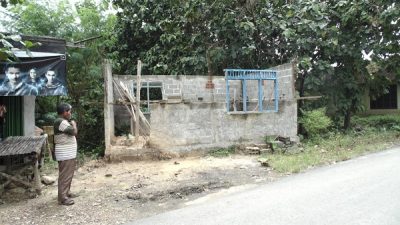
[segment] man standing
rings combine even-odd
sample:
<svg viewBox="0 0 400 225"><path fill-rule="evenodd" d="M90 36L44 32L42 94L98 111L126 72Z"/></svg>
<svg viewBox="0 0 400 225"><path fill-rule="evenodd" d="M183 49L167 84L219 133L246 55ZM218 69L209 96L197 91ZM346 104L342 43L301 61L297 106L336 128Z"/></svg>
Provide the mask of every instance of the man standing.
<svg viewBox="0 0 400 225"><path fill-rule="evenodd" d="M72 106L66 103L62 103L57 106L57 112L59 117L55 120L54 125L54 133L55 155L58 162L59 168L58 191L58 200L59 204L64 205L71 205L75 202L72 200L73 196L70 191L71 184L74 173L75 167L76 162L75 161L77 154L77 143L76 139L77 131L77 126L75 121L71 120L72 110Z"/></svg>

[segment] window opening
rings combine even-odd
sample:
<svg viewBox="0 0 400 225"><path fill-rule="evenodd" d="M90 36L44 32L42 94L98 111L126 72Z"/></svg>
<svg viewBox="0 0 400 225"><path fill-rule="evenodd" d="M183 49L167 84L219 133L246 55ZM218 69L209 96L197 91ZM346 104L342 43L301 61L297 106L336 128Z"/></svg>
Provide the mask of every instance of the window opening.
<svg viewBox="0 0 400 225"><path fill-rule="evenodd" d="M142 103L141 104L141 110L144 112L150 112L150 103L156 101L162 100L162 83L160 82L141 82L140 99ZM134 83L133 93L136 93L136 83Z"/></svg>
<svg viewBox="0 0 400 225"><path fill-rule="evenodd" d="M273 70L255 70L233 69L225 69L226 91L226 104L227 112L234 111L252 112L256 111L261 112L278 112L278 87L277 72ZM234 87L231 94L231 85L230 81L241 81L241 90L236 90L239 89ZM241 102L241 104L236 105L237 102ZM253 98L256 99L254 104Z"/></svg>
<svg viewBox="0 0 400 225"><path fill-rule="evenodd" d="M374 100L375 99L370 98L370 108L373 109L396 109L398 108L397 101L397 85L391 85L389 88L389 92L381 96Z"/></svg>

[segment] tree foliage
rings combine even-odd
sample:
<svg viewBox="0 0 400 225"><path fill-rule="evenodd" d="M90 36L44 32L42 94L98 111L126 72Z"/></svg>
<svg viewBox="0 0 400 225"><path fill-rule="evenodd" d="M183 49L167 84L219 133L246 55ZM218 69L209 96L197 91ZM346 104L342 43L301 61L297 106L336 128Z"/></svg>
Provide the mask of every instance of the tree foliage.
<svg viewBox="0 0 400 225"><path fill-rule="evenodd" d="M37 97L38 109L42 114L54 111L56 102L65 101L70 102L74 108L74 116L78 123L79 134L78 141L81 150L101 152L104 147L104 132L98 132L103 130L104 123L103 114L103 81L101 68L102 60L105 56L105 48L113 42L109 37L115 22L114 16L105 14L107 5L105 1L103 4L97 5L94 1L88 0L76 3L76 11L70 9L73 7L66 1L62 1L58 3L55 10L48 5L43 5L33 2L29 2L13 7L12 10L19 16L19 20L13 22L14 27L16 32L24 34L44 36L49 36L66 39L69 43L75 43L84 44L85 48L67 48L67 84L69 92L68 96L61 99L55 99L51 97ZM85 40L95 37L89 41L80 42L80 40Z"/></svg>
<svg viewBox="0 0 400 225"><path fill-rule="evenodd" d="M209 73L222 74L222 69L228 67L254 67L259 68L264 67L288 60L287 55L284 49L285 42L281 37L282 33L280 26L273 26L282 20L275 11L280 9L274 6L280 3L261 1L230 1L194 0L182 1L178 0L164 1L135 1L115 0L114 4L122 10L118 14L117 32L118 44L113 49L117 54L120 73L134 73L135 67L131 62L139 58L145 63L145 73L158 74L204 74Z"/></svg>
<svg viewBox="0 0 400 225"><path fill-rule="evenodd" d="M11 4L12 5L20 4L24 2L24 0L0 0L0 6L2 7L6 7Z"/></svg>
<svg viewBox="0 0 400 225"><path fill-rule="evenodd" d="M184 0L156 1L114 0L114 4L120 9L116 31L118 44L112 49L115 53L119 73L131 74L135 73L135 66L133 62L140 58L145 64L146 74L222 74L222 69L230 67L241 68L265 68L297 58L299 70L297 84L300 96L308 94L323 94L331 114L341 115L345 118L344 127L348 127L351 115L361 110L361 98L367 88L379 89L378 94L384 92L388 80L398 77L400 71L397 66L399 62L399 2L392 0L325 1L307 0L298 1L268 0L244 0L238 1L218 0ZM362 55L370 54L372 59L367 59Z"/></svg>
<svg viewBox="0 0 400 225"><path fill-rule="evenodd" d="M305 111L299 121L304 127L309 137L316 137L320 136L323 132L327 131L329 127L333 124L332 123L331 119L327 116L326 115L326 109L324 108L318 108L320 109L316 109L309 111Z"/></svg>

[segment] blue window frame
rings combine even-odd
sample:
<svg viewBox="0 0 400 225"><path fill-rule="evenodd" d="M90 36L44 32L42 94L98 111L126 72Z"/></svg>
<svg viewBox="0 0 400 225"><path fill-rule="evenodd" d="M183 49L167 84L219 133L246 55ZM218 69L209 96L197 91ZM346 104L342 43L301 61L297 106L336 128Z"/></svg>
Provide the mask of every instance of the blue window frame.
<svg viewBox="0 0 400 225"><path fill-rule="evenodd" d="M243 108L243 112L248 112L247 97L248 96L247 91L247 81L252 80L258 80L258 112L278 112L278 98L279 94L278 91L278 87L277 72L273 70L266 70L232 69L225 69L226 91L226 102L227 112L231 111L230 110L230 102L231 104L230 96L230 86L229 81L238 80L242 81L242 90ZM265 80L274 82L274 110L264 109L263 104L263 95L264 97L263 88L263 83Z"/></svg>

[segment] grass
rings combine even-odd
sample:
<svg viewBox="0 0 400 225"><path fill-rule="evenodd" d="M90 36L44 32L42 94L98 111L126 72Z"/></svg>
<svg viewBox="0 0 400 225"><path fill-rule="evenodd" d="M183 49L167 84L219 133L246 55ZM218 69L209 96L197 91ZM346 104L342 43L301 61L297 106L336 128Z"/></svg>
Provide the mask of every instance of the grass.
<svg viewBox="0 0 400 225"><path fill-rule="evenodd" d="M304 149L301 153L293 154L288 154L280 153L261 156L261 159L268 161L268 165L272 167L276 171L282 173L297 173L313 167L344 161L362 155L383 150L393 146L399 143L400 132L396 131L369 131L361 134L357 133L347 134L333 134L327 138L309 141L304 144Z"/></svg>
<svg viewBox="0 0 400 225"><path fill-rule="evenodd" d="M220 148L209 151L209 155L213 156L214 157L226 157L235 153L235 146L231 146L227 148Z"/></svg>
<svg viewBox="0 0 400 225"><path fill-rule="evenodd" d="M49 173L49 174L55 172L53 171L58 171L58 162L56 161L51 159L50 156L46 155L45 158L44 163L41 169L42 172L46 174ZM86 163L97 158L97 154L88 154L82 153L78 151L76 159L77 168L82 166Z"/></svg>

